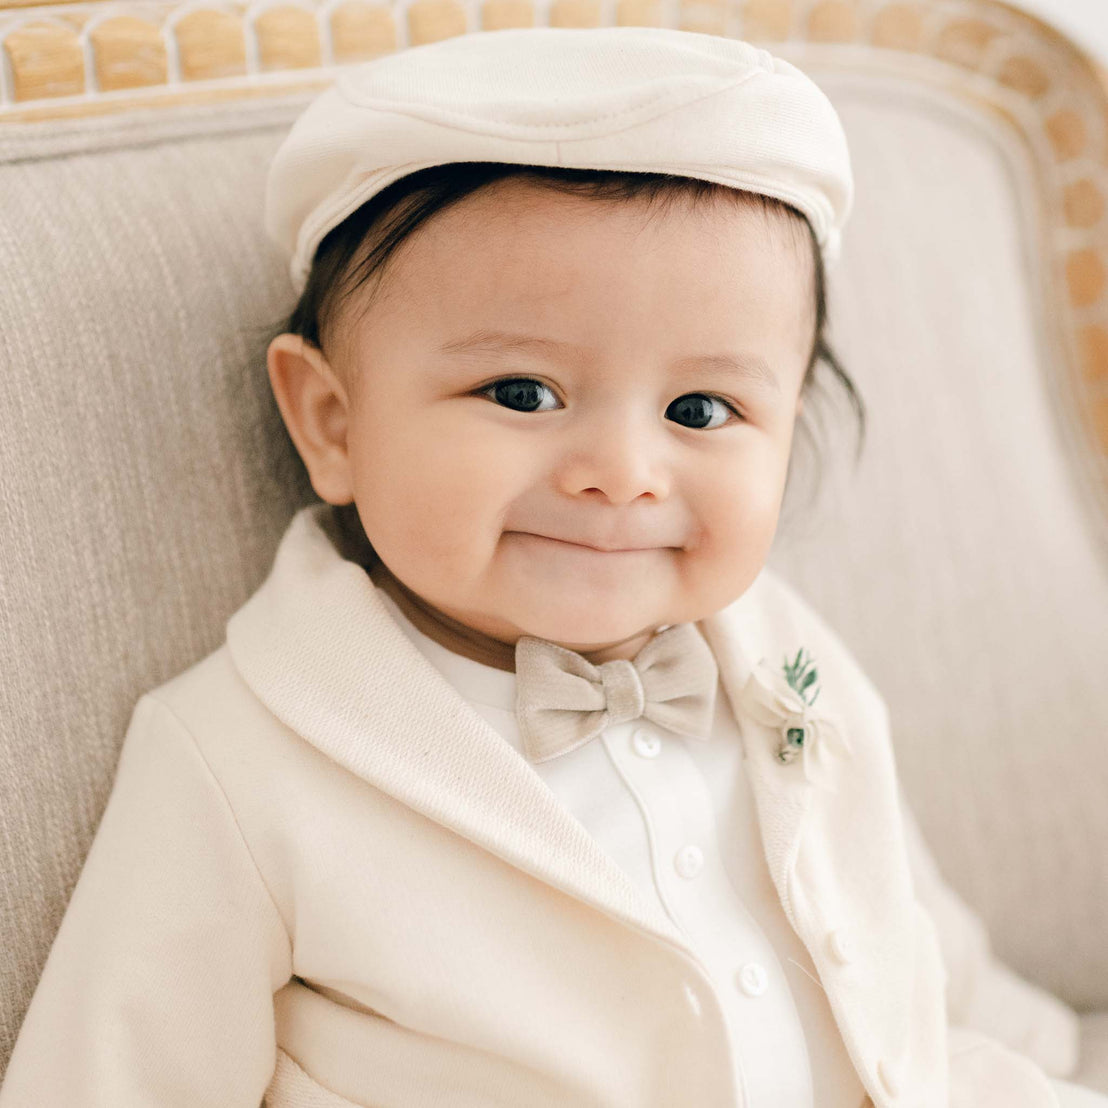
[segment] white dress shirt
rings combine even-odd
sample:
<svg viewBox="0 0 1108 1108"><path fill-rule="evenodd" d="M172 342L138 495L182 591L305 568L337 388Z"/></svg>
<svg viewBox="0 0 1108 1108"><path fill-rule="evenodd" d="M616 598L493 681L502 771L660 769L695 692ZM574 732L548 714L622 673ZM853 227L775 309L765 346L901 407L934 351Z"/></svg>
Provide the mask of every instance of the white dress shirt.
<svg viewBox="0 0 1108 1108"><path fill-rule="evenodd" d="M709 740L685 739L642 719L608 727L595 741L531 767L646 896L659 905L688 938L689 944L706 970L728 1022L736 1084L743 1108L860 1108L869 1102L842 1040L808 952L788 922L766 867L757 819L744 771L742 739L722 686L717 686L714 726ZM523 755L515 713L516 675L456 654L419 631L383 590L379 593L406 635L475 711Z"/></svg>

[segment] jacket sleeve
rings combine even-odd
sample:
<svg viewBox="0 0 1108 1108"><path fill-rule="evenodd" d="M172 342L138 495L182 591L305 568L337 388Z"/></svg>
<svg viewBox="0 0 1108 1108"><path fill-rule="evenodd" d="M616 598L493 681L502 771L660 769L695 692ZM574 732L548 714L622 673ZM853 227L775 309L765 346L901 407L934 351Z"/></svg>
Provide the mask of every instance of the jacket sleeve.
<svg viewBox="0 0 1108 1108"><path fill-rule="evenodd" d="M231 807L194 739L165 704L149 693L137 702L124 740L109 799L21 1027L0 1091L0 1108L258 1108L277 1062L273 993L291 977L290 943L284 924L243 839Z"/></svg>
<svg viewBox="0 0 1108 1108"><path fill-rule="evenodd" d="M947 1013L950 1026L982 1033L1031 1060L1050 1076L1067 1077L1077 1066L1080 1047L1080 1021L1076 1013L1058 998L1016 974L994 955L984 922L955 892L943 878L901 788L900 804L916 896L934 921L947 974Z"/></svg>

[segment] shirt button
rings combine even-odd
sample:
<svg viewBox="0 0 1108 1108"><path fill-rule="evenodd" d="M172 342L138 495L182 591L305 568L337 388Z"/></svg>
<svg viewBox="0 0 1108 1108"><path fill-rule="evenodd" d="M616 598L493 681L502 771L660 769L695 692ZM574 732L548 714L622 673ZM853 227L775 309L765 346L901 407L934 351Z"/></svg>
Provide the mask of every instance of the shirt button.
<svg viewBox="0 0 1108 1108"><path fill-rule="evenodd" d="M878 1064L878 1075L881 1082L889 1096L896 1097L900 1090L900 1080L896 1069L887 1059L881 1059Z"/></svg>
<svg viewBox="0 0 1108 1108"><path fill-rule="evenodd" d="M768 983L768 977L766 971L762 965L756 962L749 962L741 967L737 974L737 982L742 991L747 995L753 997L761 996L766 990Z"/></svg>
<svg viewBox="0 0 1108 1108"><path fill-rule="evenodd" d="M699 874L703 866L704 858L701 849L695 845L686 845L675 856L675 868L679 875L685 878L691 878Z"/></svg>
<svg viewBox="0 0 1108 1108"><path fill-rule="evenodd" d="M634 731L632 738L632 745L636 753L645 758L655 758L660 751L661 743L660 738L641 728Z"/></svg>
<svg viewBox="0 0 1108 1108"><path fill-rule="evenodd" d="M838 929L830 933L829 940L830 952L836 961L844 965L852 961L856 954L854 946L848 933L842 929Z"/></svg>

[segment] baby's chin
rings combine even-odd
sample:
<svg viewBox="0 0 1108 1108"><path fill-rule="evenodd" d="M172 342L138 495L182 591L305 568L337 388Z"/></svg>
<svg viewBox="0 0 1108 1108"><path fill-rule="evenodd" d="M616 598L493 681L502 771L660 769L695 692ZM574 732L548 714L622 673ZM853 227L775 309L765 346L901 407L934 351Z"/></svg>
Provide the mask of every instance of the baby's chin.
<svg viewBox="0 0 1108 1108"><path fill-rule="evenodd" d="M577 643L571 648L583 652L612 646L653 631L659 627L685 621L677 604L668 603L646 584L638 588L612 589L537 589L533 595L521 595L518 589L503 596L498 614L517 632L559 643Z"/></svg>

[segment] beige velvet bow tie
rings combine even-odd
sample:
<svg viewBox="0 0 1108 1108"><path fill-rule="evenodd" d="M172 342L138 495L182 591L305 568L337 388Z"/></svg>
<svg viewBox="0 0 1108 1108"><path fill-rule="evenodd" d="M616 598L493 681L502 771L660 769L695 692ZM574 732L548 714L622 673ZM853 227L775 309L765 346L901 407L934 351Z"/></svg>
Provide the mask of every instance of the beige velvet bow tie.
<svg viewBox="0 0 1108 1108"><path fill-rule="evenodd" d="M675 733L708 740L713 721L718 669L713 653L694 623L686 622L656 633L632 660L618 659L595 665L578 653L537 637L521 636L516 643L516 714L526 757L536 764L575 749L600 734L606 727L642 717Z"/></svg>

